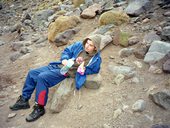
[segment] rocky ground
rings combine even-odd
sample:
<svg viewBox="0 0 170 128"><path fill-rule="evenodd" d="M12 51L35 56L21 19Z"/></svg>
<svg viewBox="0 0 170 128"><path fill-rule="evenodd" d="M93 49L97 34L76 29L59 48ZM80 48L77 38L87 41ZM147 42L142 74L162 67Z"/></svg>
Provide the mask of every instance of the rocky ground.
<svg viewBox="0 0 170 128"><path fill-rule="evenodd" d="M150 128L154 125L159 124L170 128L170 96L169 92L170 86L170 66L170 35L170 14L168 1L153 0L152 2L146 0L142 3L138 2L142 5L140 9L134 11L134 2L106 0L108 1L96 0L86 0L85 4L79 5L82 1L80 0L76 1L64 0L63 2L46 0L45 1L39 0L2 0L0 3L0 115L0 128L26 128L30 127L37 128L125 128ZM25 78L29 69L36 68L47 64L51 61L58 60L63 49L74 41L81 40L91 33L99 33L103 40L101 46L102 64L100 74L101 78L94 80L98 89L91 89L87 86L82 88L79 92L70 91L69 99L60 113L53 113L50 111L53 97L57 87L51 88L49 94L49 100L46 109L46 114L38 120L32 123L26 123L25 118L33 109L17 111L11 111L8 106L13 104L21 93ZM34 105L34 93L30 102L31 107Z"/></svg>

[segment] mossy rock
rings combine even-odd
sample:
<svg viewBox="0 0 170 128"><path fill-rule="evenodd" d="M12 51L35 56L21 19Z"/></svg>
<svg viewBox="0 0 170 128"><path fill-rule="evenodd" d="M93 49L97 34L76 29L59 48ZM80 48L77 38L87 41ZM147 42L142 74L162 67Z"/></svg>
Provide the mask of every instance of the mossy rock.
<svg viewBox="0 0 170 128"><path fill-rule="evenodd" d="M111 10L113 11L109 11L102 14L99 19L99 24L102 25L112 24L116 25L120 25L124 23L128 23L129 21L129 16L125 13L121 11L115 11Z"/></svg>
<svg viewBox="0 0 170 128"><path fill-rule="evenodd" d="M75 7L79 7L80 5L85 3L85 0L72 0L72 2Z"/></svg>
<svg viewBox="0 0 170 128"><path fill-rule="evenodd" d="M79 17L75 16L60 16L54 21L56 22L54 22L49 25L48 32L48 39L50 42L54 42L54 40L57 34L58 34L66 30L71 29L77 26L78 23L80 23L80 21Z"/></svg>
<svg viewBox="0 0 170 128"><path fill-rule="evenodd" d="M123 32L120 33L120 37L119 40L120 38L119 44L124 47L127 47L128 45L128 40L130 36L130 34Z"/></svg>

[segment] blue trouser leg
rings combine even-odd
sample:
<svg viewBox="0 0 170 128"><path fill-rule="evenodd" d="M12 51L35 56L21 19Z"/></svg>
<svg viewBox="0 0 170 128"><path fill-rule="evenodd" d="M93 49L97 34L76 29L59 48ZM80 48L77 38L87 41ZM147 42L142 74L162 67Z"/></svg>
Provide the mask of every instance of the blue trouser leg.
<svg viewBox="0 0 170 128"><path fill-rule="evenodd" d="M61 69L53 69L51 70L50 70L43 72L38 75L36 89L36 102L39 104L44 106L45 105L46 105L48 97L48 88L52 87L60 82L66 78L66 76L61 75L60 70Z"/></svg>
<svg viewBox="0 0 170 128"><path fill-rule="evenodd" d="M30 99L33 92L37 83L37 79L39 74L46 71L50 70L51 69L47 66L43 66L45 67L36 68L38 69L33 69L29 71L27 76L25 82L22 92L22 96L26 99L29 100Z"/></svg>

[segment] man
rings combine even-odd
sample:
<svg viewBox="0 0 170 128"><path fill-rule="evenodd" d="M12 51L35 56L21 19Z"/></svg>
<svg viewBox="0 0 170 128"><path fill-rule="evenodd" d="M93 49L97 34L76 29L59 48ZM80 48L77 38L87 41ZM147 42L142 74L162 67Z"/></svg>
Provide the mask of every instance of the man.
<svg viewBox="0 0 170 128"><path fill-rule="evenodd" d="M71 77L75 78L75 85L77 90L78 90L82 87L85 82L86 78L86 75L95 74L99 72L100 68L101 61L100 52L100 47L101 37L98 35L94 35L87 38L82 42L77 42L69 46L62 52L60 61L56 62L52 62L47 66L31 70L30 70L28 74L22 91L22 95L21 95L13 106L9 106L11 110L17 110L30 108L29 102L28 102L34 90L35 89L36 89L36 93L35 104L32 112L26 119L27 122L31 122L36 120L40 117L45 114L45 111L44 106L46 105L48 97L48 88L55 86L57 84L66 78ZM66 74L63 75L59 72L62 67L67 65L69 59L73 59L74 63L73 65ZM78 70L77 70L83 63L84 65L83 69L83 73L78 72Z"/></svg>

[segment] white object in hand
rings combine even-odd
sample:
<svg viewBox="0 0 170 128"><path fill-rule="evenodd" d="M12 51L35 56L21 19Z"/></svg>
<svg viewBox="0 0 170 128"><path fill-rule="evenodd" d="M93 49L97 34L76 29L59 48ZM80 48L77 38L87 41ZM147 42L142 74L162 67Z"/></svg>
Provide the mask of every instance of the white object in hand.
<svg viewBox="0 0 170 128"><path fill-rule="evenodd" d="M63 75L65 75L72 66L74 63L75 62L71 59L69 59L67 63L68 64L64 66L60 69L60 73Z"/></svg>

